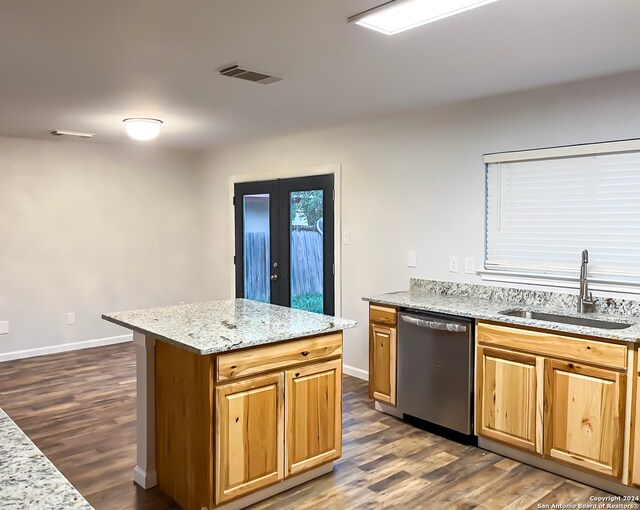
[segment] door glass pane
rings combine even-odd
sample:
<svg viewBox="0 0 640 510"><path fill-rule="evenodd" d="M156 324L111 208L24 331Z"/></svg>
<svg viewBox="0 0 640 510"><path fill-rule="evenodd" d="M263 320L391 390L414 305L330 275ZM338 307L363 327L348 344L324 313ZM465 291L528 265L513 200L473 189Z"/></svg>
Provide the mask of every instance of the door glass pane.
<svg viewBox="0 0 640 510"><path fill-rule="evenodd" d="M291 289L291 307L319 313L323 313L323 197L323 190L313 190L290 193L290 205Z"/></svg>
<svg viewBox="0 0 640 510"><path fill-rule="evenodd" d="M269 215L270 199L269 194L256 194L243 196L244 240L244 298L264 302L270 302L270 232Z"/></svg>

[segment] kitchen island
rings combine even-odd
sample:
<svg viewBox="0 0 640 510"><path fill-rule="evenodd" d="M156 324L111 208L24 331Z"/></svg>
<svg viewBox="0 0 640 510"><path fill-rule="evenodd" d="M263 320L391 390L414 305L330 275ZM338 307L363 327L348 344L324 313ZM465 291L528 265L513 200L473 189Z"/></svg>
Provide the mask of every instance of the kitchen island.
<svg viewBox="0 0 640 510"><path fill-rule="evenodd" d="M333 461L341 456L342 330L356 326L358 322L242 299L231 300L104 314L104 319L133 330L137 350L138 446L134 481L146 489L156 485L185 509L242 508L331 471Z"/></svg>

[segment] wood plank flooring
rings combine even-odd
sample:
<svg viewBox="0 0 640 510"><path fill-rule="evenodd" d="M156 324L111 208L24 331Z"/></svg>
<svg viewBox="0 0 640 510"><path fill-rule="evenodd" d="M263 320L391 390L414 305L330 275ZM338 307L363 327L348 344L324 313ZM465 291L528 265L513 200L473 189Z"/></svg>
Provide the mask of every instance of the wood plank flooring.
<svg viewBox="0 0 640 510"><path fill-rule="evenodd" d="M254 506L253 510L314 509L463 509L495 510L537 509L539 504L589 503L589 496L602 496L606 493L474 447L465 446L415 428L401 421L375 411L364 381L344 376L344 427L343 458L336 463L334 472ZM145 491L132 483L132 470L135 460L135 355L131 343L0 363L0 405L97 510L174 509L179 507L156 489Z"/></svg>

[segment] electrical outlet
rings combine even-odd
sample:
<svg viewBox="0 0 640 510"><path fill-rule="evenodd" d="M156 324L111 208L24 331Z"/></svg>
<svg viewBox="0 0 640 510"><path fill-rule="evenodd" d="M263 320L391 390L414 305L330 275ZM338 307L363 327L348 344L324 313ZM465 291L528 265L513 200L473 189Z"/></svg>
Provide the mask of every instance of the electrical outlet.
<svg viewBox="0 0 640 510"><path fill-rule="evenodd" d="M1 322L0 323L0 335L4 335L9 333L9 322L7 321L3 321Z"/></svg>
<svg viewBox="0 0 640 510"><path fill-rule="evenodd" d="M178 305L184 305L187 303L184 301L180 301L179 300Z"/></svg>
<svg viewBox="0 0 640 510"><path fill-rule="evenodd" d="M66 324L69 325L75 325L76 321L76 317L75 313L71 312L66 314Z"/></svg>
<svg viewBox="0 0 640 510"><path fill-rule="evenodd" d="M455 272L455 273L459 272L459 258L456 256L450 256L449 259L449 271L451 272Z"/></svg>
<svg viewBox="0 0 640 510"><path fill-rule="evenodd" d="M350 245L350 232L348 231L344 231L343 234L343 244L346 245Z"/></svg>
<svg viewBox="0 0 640 510"><path fill-rule="evenodd" d="M408 251L407 254L407 267L409 267L413 268L417 267L417 256L415 251Z"/></svg>
<svg viewBox="0 0 640 510"><path fill-rule="evenodd" d="M475 273L475 263L474 258L470 257L466 257L468 258L465 258L465 272L469 274L471 274Z"/></svg>

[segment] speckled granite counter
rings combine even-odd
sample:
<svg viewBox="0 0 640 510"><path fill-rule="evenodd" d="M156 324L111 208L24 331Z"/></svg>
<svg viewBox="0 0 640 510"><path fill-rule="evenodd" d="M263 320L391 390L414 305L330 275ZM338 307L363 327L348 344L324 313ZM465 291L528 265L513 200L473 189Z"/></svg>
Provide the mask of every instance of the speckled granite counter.
<svg viewBox="0 0 640 510"><path fill-rule="evenodd" d="M16 424L0 409L0 509L5 510L71 510L75 509L88 510L93 509L78 492L28 438Z"/></svg>
<svg viewBox="0 0 640 510"><path fill-rule="evenodd" d="M231 299L227 300L183 305L169 307L103 314L104 319L133 330L154 336L201 355L211 354L277 342L307 336L338 331L358 326L356 321L343 319L245 299Z"/></svg>
<svg viewBox="0 0 640 510"><path fill-rule="evenodd" d="M640 302L627 300L598 299L597 314L580 314L572 311L576 304L576 296L568 294L492 287L488 286L460 284L427 280L411 280L410 290L362 297L366 301L419 310L453 315L508 324L519 325L595 337L640 343ZM623 329L611 330L507 316L498 312L516 308L520 309L552 312L594 319L603 319L614 322L631 323L631 327Z"/></svg>

